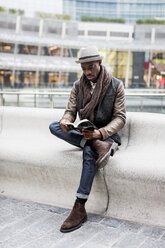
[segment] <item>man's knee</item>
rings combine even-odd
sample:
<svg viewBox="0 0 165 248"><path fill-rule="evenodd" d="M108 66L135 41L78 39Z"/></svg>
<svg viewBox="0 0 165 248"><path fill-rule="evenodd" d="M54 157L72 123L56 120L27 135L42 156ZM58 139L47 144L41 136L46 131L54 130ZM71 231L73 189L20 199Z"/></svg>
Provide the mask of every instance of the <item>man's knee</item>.
<svg viewBox="0 0 165 248"><path fill-rule="evenodd" d="M54 122L50 124L49 127L50 132L55 135L59 132L60 127L60 123L58 122Z"/></svg>

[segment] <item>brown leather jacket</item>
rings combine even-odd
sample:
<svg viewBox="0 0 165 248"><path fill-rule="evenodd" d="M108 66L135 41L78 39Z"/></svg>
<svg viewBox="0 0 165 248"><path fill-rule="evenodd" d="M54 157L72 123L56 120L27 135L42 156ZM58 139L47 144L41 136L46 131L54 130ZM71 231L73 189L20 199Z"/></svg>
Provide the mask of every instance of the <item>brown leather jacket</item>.
<svg viewBox="0 0 165 248"><path fill-rule="evenodd" d="M125 125L126 119L125 99L125 95L123 83L121 81L118 87L114 104L114 107L112 119L106 126L102 127L99 129L102 134L103 140L111 136L117 132ZM75 82L71 91L70 96L66 109L62 118L63 119L67 119L71 122L74 122L76 118L77 114L77 98L76 89Z"/></svg>

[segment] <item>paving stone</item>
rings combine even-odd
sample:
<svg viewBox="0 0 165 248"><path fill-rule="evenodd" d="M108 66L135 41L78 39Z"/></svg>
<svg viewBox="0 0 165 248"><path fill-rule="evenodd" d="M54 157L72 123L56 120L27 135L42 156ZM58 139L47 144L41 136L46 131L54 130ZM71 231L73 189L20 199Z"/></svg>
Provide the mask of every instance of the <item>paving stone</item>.
<svg viewBox="0 0 165 248"><path fill-rule="evenodd" d="M124 235L119 229L106 226L104 226L103 230L97 233L98 234L94 236L81 247L86 248L92 248L90 247L105 248L110 247L114 244Z"/></svg>
<svg viewBox="0 0 165 248"><path fill-rule="evenodd" d="M165 234L163 234L161 238L161 240L164 240L165 242Z"/></svg>
<svg viewBox="0 0 165 248"><path fill-rule="evenodd" d="M73 232L64 234L60 232L60 226L68 215L70 210L32 202L26 202L18 200L6 198L0 196L0 248L68 248L165 248L165 229L158 227L142 225L137 223L111 218L104 218L104 217L92 214L88 214L88 221L84 223L82 227ZM4 211L6 207L8 209L7 216L5 211Z"/></svg>
<svg viewBox="0 0 165 248"><path fill-rule="evenodd" d="M141 229L141 233L147 236L158 239L159 238L165 233L165 229L160 227L150 226L143 226Z"/></svg>
<svg viewBox="0 0 165 248"><path fill-rule="evenodd" d="M66 209L53 206L52 206L45 204L36 203L30 202L26 202L22 203L22 202L18 204L21 205L25 208L26 208L30 209L34 211L39 210L44 210L49 211L54 213L63 214L67 212L68 210Z"/></svg>
<svg viewBox="0 0 165 248"><path fill-rule="evenodd" d="M43 218L40 221L40 222L33 224L22 231L13 236L7 240L3 243L4 247L4 248L13 247L20 247L24 246L29 243L41 237L53 229L54 229L56 223L57 223L57 219L59 220L60 217L58 215L55 222L55 220L52 215L46 218L47 219Z"/></svg>
<svg viewBox="0 0 165 248"><path fill-rule="evenodd" d="M12 214L13 211L12 210L8 210L1 208L0 207L0 212L2 217L7 216L11 214Z"/></svg>
<svg viewBox="0 0 165 248"><path fill-rule="evenodd" d="M14 214L10 214L2 217L0 217L0 231L4 228L10 224L11 226L12 223L17 221L18 220L17 216L12 215Z"/></svg>
<svg viewBox="0 0 165 248"><path fill-rule="evenodd" d="M37 239L36 239L28 244L23 247L25 248L49 248L53 245L55 245L59 240L56 236L55 234L57 230L56 229L52 230L51 232L49 232L45 235Z"/></svg>
<svg viewBox="0 0 165 248"><path fill-rule="evenodd" d="M112 248L136 248L140 246L146 239L146 237L144 235L132 233L129 232L129 233L123 236L120 240L115 243L117 244L112 245Z"/></svg>
<svg viewBox="0 0 165 248"><path fill-rule="evenodd" d="M165 248L165 241L159 240L152 240L148 239L138 248Z"/></svg>
<svg viewBox="0 0 165 248"><path fill-rule="evenodd" d="M72 247L70 248L82 247L93 237L102 230L103 230L103 226L102 225L98 225L94 223L92 223L86 222L88 223L84 223L83 227L80 228L73 232L68 233L64 234L63 238L59 240L56 244L55 244L50 248L65 248Z"/></svg>
<svg viewBox="0 0 165 248"><path fill-rule="evenodd" d="M0 209L4 208L3 207L4 202L8 199L5 198L0 196Z"/></svg>
<svg viewBox="0 0 165 248"><path fill-rule="evenodd" d="M19 201L11 199L13 200L10 202L7 200L5 200L3 204L1 206L1 212L3 212L3 215L1 213L1 217L2 216L8 215L11 214L18 217L23 217L27 215L28 214L32 213L33 212L29 210L31 209L26 209L23 207L19 205Z"/></svg>
<svg viewBox="0 0 165 248"><path fill-rule="evenodd" d="M88 221L93 222L100 223L104 218L104 217L97 215L92 214L88 214Z"/></svg>
<svg viewBox="0 0 165 248"><path fill-rule="evenodd" d="M84 223L80 230L82 231L84 235L91 237L93 235L94 235L99 232L105 229L105 226L101 225L101 224L89 222L88 221ZM114 230L114 228L109 228L109 230ZM74 234L75 233L71 234L74 235ZM107 226L106 227L107 229Z"/></svg>
<svg viewBox="0 0 165 248"><path fill-rule="evenodd" d="M1 209L0 212L0 231L3 227L4 228L10 224L10 225L14 222L18 222L23 218L25 218L29 216L34 213L35 215L36 211L27 210L26 208L21 207L16 204L17 205L15 205L11 208L7 210Z"/></svg>
<svg viewBox="0 0 165 248"><path fill-rule="evenodd" d="M0 202L7 199L8 198L2 195L0 195Z"/></svg>
<svg viewBox="0 0 165 248"><path fill-rule="evenodd" d="M120 226L122 226L120 225L124 222L121 220L120 220L112 218L105 218L99 223L104 224L108 226L116 228Z"/></svg>
<svg viewBox="0 0 165 248"><path fill-rule="evenodd" d="M121 227L119 227L121 231L122 231L129 232L127 231L135 232L136 233L140 231L143 226L143 225L138 223L127 221L123 221L123 223L119 226Z"/></svg>
<svg viewBox="0 0 165 248"><path fill-rule="evenodd" d="M51 212L55 213L60 214L68 213L68 210L63 208L53 207L49 208L51 207L49 207L48 211Z"/></svg>
<svg viewBox="0 0 165 248"><path fill-rule="evenodd" d="M33 223L38 222L42 217L43 219L45 214L43 211L39 211L35 213L26 217L27 218L23 218L18 221L13 222L8 224L5 228L0 231L0 241L3 241L8 239L13 235L14 235L24 229L31 225ZM42 214L44 213L44 215Z"/></svg>
<svg viewBox="0 0 165 248"><path fill-rule="evenodd" d="M18 202L18 200L14 199L5 199L5 200L1 202L1 208L6 209L13 209L11 208L16 207L16 205Z"/></svg>

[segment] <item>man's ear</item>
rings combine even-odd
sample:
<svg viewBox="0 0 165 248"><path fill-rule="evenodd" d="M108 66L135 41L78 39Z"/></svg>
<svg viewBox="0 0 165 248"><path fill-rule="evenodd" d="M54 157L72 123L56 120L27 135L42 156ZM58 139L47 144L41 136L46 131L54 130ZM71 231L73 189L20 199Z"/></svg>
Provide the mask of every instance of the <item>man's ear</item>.
<svg viewBox="0 0 165 248"><path fill-rule="evenodd" d="M103 64L102 63L102 60L99 60L99 65Z"/></svg>

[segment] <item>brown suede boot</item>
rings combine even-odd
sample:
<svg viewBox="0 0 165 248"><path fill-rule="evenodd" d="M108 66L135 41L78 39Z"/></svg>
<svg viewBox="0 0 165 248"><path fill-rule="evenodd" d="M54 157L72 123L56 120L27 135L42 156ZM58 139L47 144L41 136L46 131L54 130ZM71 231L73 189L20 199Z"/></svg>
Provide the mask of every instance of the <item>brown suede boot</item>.
<svg viewBox="0 0 165 248"><path fill-rule="evenodd" d="M98 139L97 139L92 142L92 147L98 154L98 160L97 158L96 165L97 165L99 169L104 167L107 163L109 159L110 156L113 156L116 151L118 147L118 144L114 142L104 141L102 141Z"/></svg>
<svg viewBox="0 0 165 248"><path fill-rule="evenodd" d="M77 229L82 226L82 222L83 224L87 219L87 214L85 208L85 204L82 204L78 202L75 202L75 203L70 214L67 218L62 225L60 229L60 231L64 233L73 231Z"/></svg>

